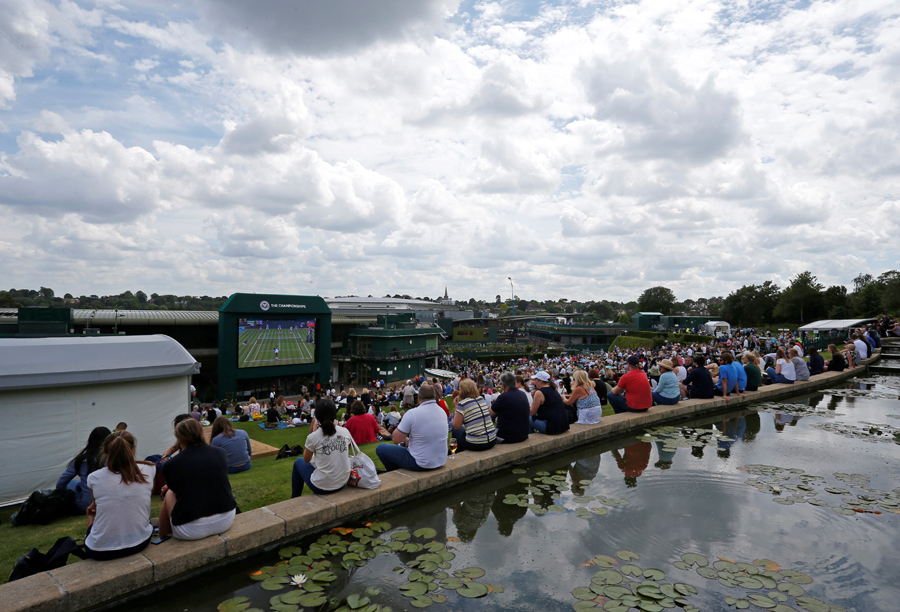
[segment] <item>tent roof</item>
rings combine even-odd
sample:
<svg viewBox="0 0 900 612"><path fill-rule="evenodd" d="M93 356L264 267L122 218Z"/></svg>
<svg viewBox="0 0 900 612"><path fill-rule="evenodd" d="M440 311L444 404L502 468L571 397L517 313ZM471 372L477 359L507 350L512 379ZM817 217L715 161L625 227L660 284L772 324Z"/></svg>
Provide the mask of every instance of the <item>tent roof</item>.
<svg viewBox="0 0 900 612"><path fill-rule="evenodd" d="M876 321L876 318L867 318L865 319L840 319L820 320L800 327L798 331L822 331L834 329L840 330L852 327L857 327L869 322Z"/></svg>
<svg viewBox="0 0 900 612"><path fill-rule="evenodd" d="M20 338L0 338L0 390L10 390L43 387L54 387L130 381L193 375L199 372L200 365L178 342L163 334L142 336Z"/></svg>

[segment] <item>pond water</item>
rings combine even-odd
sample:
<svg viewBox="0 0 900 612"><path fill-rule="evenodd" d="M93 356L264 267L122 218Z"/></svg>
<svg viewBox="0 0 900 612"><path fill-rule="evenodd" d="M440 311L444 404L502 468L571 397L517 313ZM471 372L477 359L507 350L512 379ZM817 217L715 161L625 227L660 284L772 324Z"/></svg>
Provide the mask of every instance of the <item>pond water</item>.
<svg viewBox="0 0 900 612"><path fill-rule="evenodd" d="M276 583L306 568L304 555L334 544L336 555L324 549L331 581L319 582L328 601L303 609L334 610L349 596L357 610L411 610L422 605L441 612L485 610L547 611L580 609L657 611L758 609L827 611L892 611L900 609L900 571L896 559L900 541L900 447L893 437L900 427L900 377L872 375L834 389L763 406L761 411L742 410L693 421L654 433L649 441L639 441L634 435L527 464L367 518L373 532L358 531L364 523L346 524L354 533L336 534L329 543L319 534L296 542L300 550L284 551L285 558L300 557L291 565L275 566L282 559L275 550L129 605L136 612L186 611L295 610L300 587ZM402 546L433 543L427 550L393 552L390 543ZM340 567L347 553L352 570ZM271 567L262 575L250 576L264 566Z"/></svg>

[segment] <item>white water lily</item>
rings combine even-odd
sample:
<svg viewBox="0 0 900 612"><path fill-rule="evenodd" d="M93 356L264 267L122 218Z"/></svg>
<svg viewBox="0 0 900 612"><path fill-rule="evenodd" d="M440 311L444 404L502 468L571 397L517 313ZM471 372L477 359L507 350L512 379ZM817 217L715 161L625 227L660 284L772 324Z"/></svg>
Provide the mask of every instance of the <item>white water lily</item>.
<svg viewBox="0 0 900 612"><path fill-rule="evenodd" d="M299 574L292 577L291 580L292 584L299 587L303 585L307 581L308 577L303 574Z"/></svg>

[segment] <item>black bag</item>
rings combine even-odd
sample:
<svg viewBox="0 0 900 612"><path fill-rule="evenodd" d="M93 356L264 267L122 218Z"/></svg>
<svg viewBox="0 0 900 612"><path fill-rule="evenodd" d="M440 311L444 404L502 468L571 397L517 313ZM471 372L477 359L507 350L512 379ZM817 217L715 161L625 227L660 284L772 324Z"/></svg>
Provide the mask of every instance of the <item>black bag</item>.
<svg viewBox="0 0 900 612"><path fill-rule="evenodd" d="M75 492L67 489L54 489L49 491L34 491L22 505L17 512L10 516L10 524L15 527L35 524L46 525L56 519L80 513L75 505Z"/></svg>
<svg viewBox="0 0 900 612"><path fill-rule="evenodd" d="M66 565L70 553L82 559L86 558L86 554L79 543L69 536L65 536L58 539L54 545L45 553L41 553L37 549L33 549L27 554L17 559L9 578L9 582L30 576L41 572L60 568Z"/></svg>

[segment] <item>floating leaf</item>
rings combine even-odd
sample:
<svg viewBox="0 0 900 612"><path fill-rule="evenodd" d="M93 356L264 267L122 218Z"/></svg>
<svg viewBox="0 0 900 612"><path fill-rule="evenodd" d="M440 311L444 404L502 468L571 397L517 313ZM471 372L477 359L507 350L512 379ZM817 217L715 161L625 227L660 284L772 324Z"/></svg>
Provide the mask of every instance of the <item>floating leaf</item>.
<svg viewBox="0 0 900 612"><path fill-rule="evenodd" d="M782 592L790 596L797 597L805 595L805 589L798 585L791 582L782 582L777 585L777 589Z"/></svg>
<svg viewBox="0 0 900 612"><path fill-rule="evenodd" d="M284 604L292 605L299 604L300 599L304 593L297 591L293 591L280 596L280 602Z"/></svg>
<svg viewBox="0 0 900 612"><path fill-rule="evenodd" d="M637 553L632 551L624 550L616 552L616 556L620 559L626 561L639 560L641 556Z"/></svg>
<svg viewBox="0 0 900 612"><path fill-rule="evenodd" d="M279 556L286 558L302 555L303 552L301 548L296 546L291 547L286 547L279 550Z"/></svg>
<svg viewBox="0 0 900 612"><path fill-rule="evenodd" d="M579 612L600 606L597 602L593 601L578 601L573 605L573 609Z"/></svg>
<svg viewBox="0 0 900 612"><path fill-rule="evenodd" d="M321 593L312 593L301 596L299 604L304 607L316 607L321 605L327 601L327 598Z"/></svg>
<svg viewBox="0 0 900 612"><path fill-rule="evenodd" d="M481 577L485 575L485 570L480 568L474 567L470 567L461 569L454 572L454 576L461 578L467 578L476 579Z"/></svg>
<svg viewBox="0 0 900 612"><path fill-rule="evenodd" d="M801 596L795 599L796 604L809 612L830 612L832 606L822 601L814 598Z"/></svg>
<svg viewBox="0 0 900 612"><path fill-rule="evenodd" d="M622 566L620 571L624 574L634 576L641 576L643 572L642 568L636 565L632 564L626 564Z"/></svg>
<svg viewBox="0 0 900 612"><path fill-rule="evenodd" d="M773 608L778 605L776 601L766 596L757 594L750 594L746 597L752 604L760 607L769 609ZM828 609L821 611L824 612L828 612Z"/></svg>
<svg viewBox="0 0 900 612"><path fill-rule="evenodd" d="M680 561L675 561L673 564L676 568L684 570L689 570L692 568L692 564L679 560Z"/></svg>
<svg viewBox="0 0 900 612"><path fill-rule="evenodd" d="M553 512L561 512L565 510L566 509L562 506L554 504L555 505L550 505L547 509L548 511Z"/></svg>
<svg viewBox="0 0 900 612"><path fill-rule="evenodd" d="M593 582L601 582L605 584L612 585L620 584L625 578L617 571L613 569L604 569L595 573L592 579Z"/></svg>
<svg viewBox="0 0 900 612"><path fill-rule="evenodd" d="M439 593L430 596L432 600L436 603L444 603L447 601L447 597L445 594Z"/></svg>
<svg viewBox="0 0 900 612"><path fill-rule="evenodd" d="M520 468L516 468L512 470L513 475L514 474L523 474L527 473L527 470Z"/></svg>
<svg viewBox="0 0 900 612"><path fill-rule="evenodd" d="M249 600L247 597L237 597L224 601L218 605L217 609L221 612L240 612L250 607Z"/></svg>
<svg viewBox="0 0 900 612"><path fill-rule="evenodd" d="M414 597L425 594L428 590L428 584L423 582L410 582L404 584L399 587L401 592L408 597Z"/></svg>
<svg viewBox="0 0 900 612"><path fill-rule="evenodd" d="M278 590L283 588L289 581L285 578L275 577L277 578L270 578L260 583L261 587L266 590Z"/></svg>
<svg viewBox="0 0 900 612"><path fill-rule="evenodd" d="M437 535L437 531L432 528L422 528L415 531L413 535L420 538L431 539Z"/></svg>
<svg viewBox="0 0 900 612"><path fill-rule="evenodd" d="M582 587L578 587L572 591L572 595L577 599L586 601L595 599L596 595L590 588Z"/></svg>
<svg viewBox="0 0 900 612"><path fill-rule="evenodd" d="M593 557L591 561L594 564L599 566L608 568L618 564L617 560L611 557L604 555L598 555Z"/></svg>
<svg viewBox="0 0 900 612"><path fill-rule="evenodd" d="M396 532L391 535L391 538L398 541L403 541L407 540L412 536L409 532Z"/></svg>
<svg viewBox="0 0 900 612"><path fill-rule="evenodd" d="M662 580L666 578L666 573L659 569L654 568L651 568L644 570L643 575L646 578L652 580Z"/></svg>
<svg viewBox="0 0 900 612"><path fill-rule="evenodd" d="M777 571L780 569L780 565L777 563L768 559L759 559L752 561L755 565L769 571Z"/></svg>
<svg viewBox="0 0 900 612"><path fill-rule="evenodd" d="M488 592L488 587L482 583L474 582L469 582L464 584L464 586L456 590L457 594L463 597L470 598L477 598L485 596Z"/></svg>

